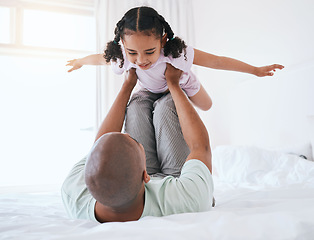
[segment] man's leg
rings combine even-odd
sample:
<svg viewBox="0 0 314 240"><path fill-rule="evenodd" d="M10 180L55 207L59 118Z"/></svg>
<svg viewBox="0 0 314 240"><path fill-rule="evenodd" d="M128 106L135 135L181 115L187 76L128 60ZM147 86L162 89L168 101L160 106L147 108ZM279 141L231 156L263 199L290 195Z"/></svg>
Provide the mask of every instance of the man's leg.
<svg viewBox="0 0 314 240"><path fill-rule="evenodd" d="M155 129L156 142L158 159L161 163L161 172L166 175L171 175L176 177L180 176L182 167L185 162L188 155L189 155L190 151L184 139L181 129L178 117L175 106L170 93L168 93L161 98L156 101L154 105L154 112L153 121Z"/></svg>
<svg viewBox="0 0 314 240"><path fill-rule="evenodd" d="M127 107L126 113L125 124L125 132L131 135L130 136L143 145L145 151L146 157L146 166L148 174L155 174L160 172L160 164L157 157L155 135L155 130L153 124L153 105L156 100L162 96L162 94L155 94L145 90L141 90L134 94L131 99Z"/></svg>

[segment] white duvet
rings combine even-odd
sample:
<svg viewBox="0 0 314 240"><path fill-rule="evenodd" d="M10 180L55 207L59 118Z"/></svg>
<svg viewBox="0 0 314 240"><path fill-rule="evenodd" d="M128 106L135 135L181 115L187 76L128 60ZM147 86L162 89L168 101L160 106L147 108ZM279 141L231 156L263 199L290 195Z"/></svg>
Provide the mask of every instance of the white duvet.
<svg viewBox="0 0 314 240"><path fill-rule="evenodd" d="M68 239L163 239L179 240L184 239L242 239L261 239L265 240L276 239L314 239L314 163L303 159L297 156L250 147L223 146L215 149L213 156L216 207L209 212L181 214L164 217L146 217L136 222L100 224L88 221L68 219L63 208L59 192L0 194L0 239Z"/></svg>

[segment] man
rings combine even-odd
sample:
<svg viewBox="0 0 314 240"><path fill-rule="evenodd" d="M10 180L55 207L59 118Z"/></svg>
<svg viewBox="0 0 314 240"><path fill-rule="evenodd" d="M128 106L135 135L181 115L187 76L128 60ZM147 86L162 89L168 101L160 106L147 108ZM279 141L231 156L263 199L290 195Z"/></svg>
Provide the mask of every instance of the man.
<svg viewBox="0 0 314 240"><path fill-rule="evenodd" d="M127 107L130 96L137 80L134 68L130 71L117 97L99 130L93 147L88 156L75 165L62 186L62 196L65 207L69 215L74 218L90 219L101 222L137 220L145 216L163 216L177 213L207 211L211 208L213 196L213 181L211 175L212 168L211 161L211 152L207 130L191 103L178 84L182 72L168 65L165 74L170 93L159 95L146 95L142 93L135 94ZM129 134L121 133L125 116L125 109L127 108L125 129ZM154 176L151 181L149 173ZM144 146L138 142L143 142Z"/></svg>

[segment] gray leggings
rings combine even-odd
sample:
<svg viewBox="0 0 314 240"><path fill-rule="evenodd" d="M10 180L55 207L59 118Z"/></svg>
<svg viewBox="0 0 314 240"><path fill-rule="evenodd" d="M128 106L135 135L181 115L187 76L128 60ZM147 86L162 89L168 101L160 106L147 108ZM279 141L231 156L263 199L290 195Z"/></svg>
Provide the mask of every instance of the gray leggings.
<svg viewBox="0 0 314 240"><path fill-rule="evenodd" d="M127 107L126 114L125 124L124 128L126 132L144 146L146 157L147 173L153 176L164 176L171 175L177 177L180 175L182 167L190 151L183 137L174 103L170 93L162 94L155 94L145 90L141 90L133 95Z"/></svg>

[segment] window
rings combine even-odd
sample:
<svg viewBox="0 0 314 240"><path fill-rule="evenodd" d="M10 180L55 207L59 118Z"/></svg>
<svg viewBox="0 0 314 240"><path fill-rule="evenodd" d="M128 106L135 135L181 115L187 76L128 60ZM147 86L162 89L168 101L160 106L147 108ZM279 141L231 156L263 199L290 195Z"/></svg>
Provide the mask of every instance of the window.
<svg viewBox="0 0 314 240"><path fill-rule="evenodd" d="M23 42L25 45L46 47L71 49L78 50L95 51L95 21L93 16L85 16L61 13L57 12L51 12L36 10L24 10L23 33Z"/></svg>
<svg viewBox="0 0 314 240"><path fill-rule="evenodd" d="M29 1L23 0L12 1L11 6L0 0L0 109L1 113L0 128L1 159L0 186L51 184L60 184L68 173L73 164L86 155L91 147L95 136L96 72L95 67L86 67L71 73L66 73L69 68L65 67L67 60L84 56L94 53L96 48L93 2L76 0L73 6L63 3L67 1Z"/></svg>

